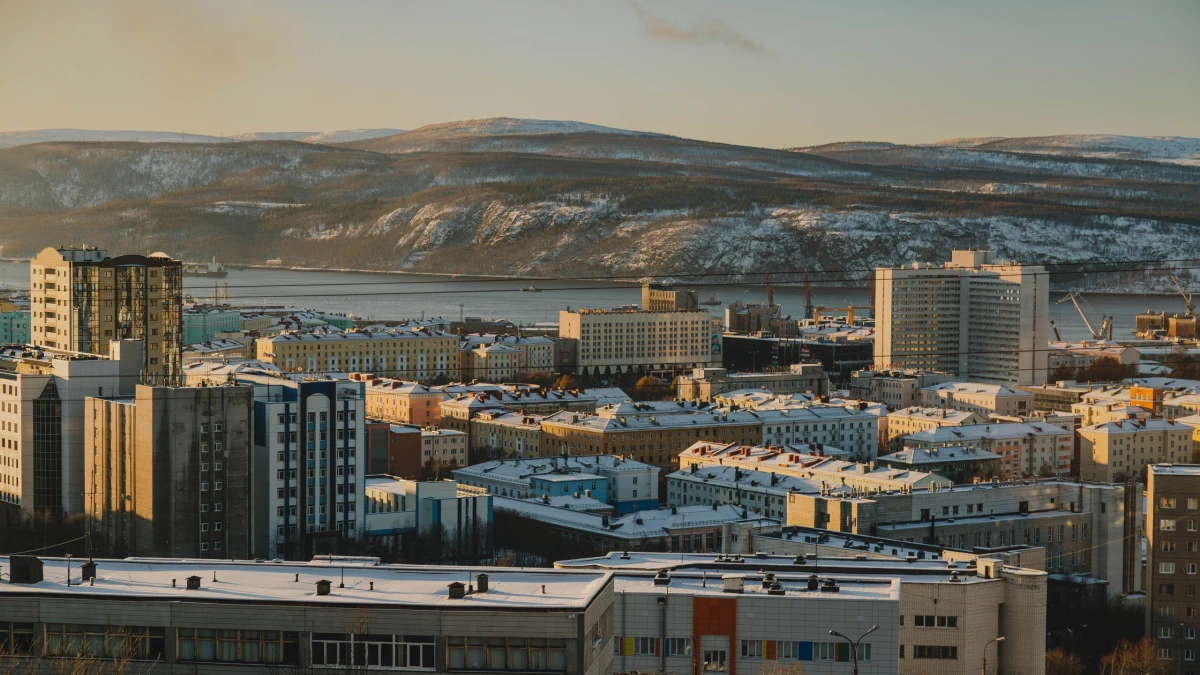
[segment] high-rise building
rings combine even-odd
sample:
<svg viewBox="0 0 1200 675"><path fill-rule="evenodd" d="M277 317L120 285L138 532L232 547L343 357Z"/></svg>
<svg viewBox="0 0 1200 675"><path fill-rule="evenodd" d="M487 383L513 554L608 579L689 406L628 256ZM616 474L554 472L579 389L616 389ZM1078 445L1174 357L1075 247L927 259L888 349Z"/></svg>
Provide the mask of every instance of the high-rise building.
<svg viewBox="0 0 1200 675"><path fill-rule="evenodd" d="M174 384L181 378L182 357L182 263L163 253L110 257L106 251L88 246L79 249L47 248L31 261L31 340L34 344L58 349L99 354L107 353L109 343L118 340L140 340L145 343L144 374L155 383Z"/></svg>
<svg viewBox="0 0 1200 675"><path fill-rule="evenodd" d="M1200 554L1197 550L1197 529L1200 522L1200 465L1158 464L1147 467L1146 493L1146 590L1145 635L1157 641L1159 658L1176 663L1176 672L1195 675L1200 669L1197 665L1197 631L1200 626L1200 617L1196 610L1196 579L1200 562Z"/></svg>
<svg viewBox="0 0 1200 675"><path fill-rule="evenodd" d="M876 268L875 273L876 332L874 344L874 368L879 369L925 369L954 374L962 379L1007 384L1030 385L1044 383L1047 369L1049 278L1045 268L996 260L991 251L955 250L950 261L941 266L920 262L904 268Z"/></svg>
<svg viewBox="0 0 1200 675"><path fill-rule="evenodd" d="M113 554L122 555L185 558L253 558L251 547L252 387L244 386L167 387L138 385L134 397L87 397L85 405L85 501L95 534Z"/></svg>
<svg viewBox="0 0 1200 675"><path fill-rule="evenodd" d="M310 379L301 381L264 374L250 373L239 376L237 381L254 384L254 479L252 487L255 551L266 550L269 558L308 559L316 553L338 553L342 539L362 537L362 529L359 509L368 463L363 382L349 379Z"/></svg>
<svg viewBox="0 0 1200 675"><path fill-rule="evenodd" d="M84 463L85 445L84 402L86 396L131 395L139 379L143 360L142 343L137 341L110 342L111 358L45 348L11 346L0 349L0 502L18 506L23 514L46 513L53 516L78 514L84 510L85 474Z"/></svg>

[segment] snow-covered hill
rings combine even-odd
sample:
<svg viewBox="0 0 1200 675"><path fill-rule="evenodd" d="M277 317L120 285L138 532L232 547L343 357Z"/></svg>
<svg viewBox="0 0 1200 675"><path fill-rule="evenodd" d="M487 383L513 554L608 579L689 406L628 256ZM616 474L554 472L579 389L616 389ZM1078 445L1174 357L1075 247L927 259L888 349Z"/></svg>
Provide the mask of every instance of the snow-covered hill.
<svg viewBox="0 0 1200 675"><path fill-rule="evenodd" d="M973 147L978 150L1030 153L1037 154L1159 161L1185 164L1200 165L1200 138L1168 136L1160 137L1143 137L1112 135L1059 135L1055 136L988 140Z"/></svg>
<svg viewBox="0 0 1200 675"><path fill-rule="evenodd" d="M0 132L0 148L46 142L77 141L102 142L157 142L180 143L212 143L227 142L232 139L213 136L172 132L124 130L41 129L22 131Z"/></svg>
<svg viewBox="0 0 1200 675"><path fill-rule="evenodd" d="M239 141L275 141L279 140L294 141L305 141L307 139L319 134L321 132L250 132L230 137Z"/></svg>
<svg viewBox="0 0 1200 675"><path fill-rule="evenodd" d="M577 134L584 133L644 136L661 135L647 132L620 129L581 122L499 117L459 121L428 125L404 133L410 138L444 138L466 136L538 135L545 134Z"/></svg>
<svg viewBox="0 0 1200 675"><path fill-rule="evenodd" d="M304 142L321 144L344 143L383 137L404 133L403 129L387 128L366 128L362 129L355 129L341 130L314 134L302 139Z"/></svg>

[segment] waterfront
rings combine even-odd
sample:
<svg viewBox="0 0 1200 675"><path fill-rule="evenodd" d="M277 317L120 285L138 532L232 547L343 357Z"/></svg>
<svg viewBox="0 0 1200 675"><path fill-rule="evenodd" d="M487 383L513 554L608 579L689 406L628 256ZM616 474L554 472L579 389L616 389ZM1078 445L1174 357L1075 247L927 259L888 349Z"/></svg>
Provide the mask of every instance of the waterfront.
<svg viewBox="0 0 1200 675"><path fill-rule="evenodd" d="M506 319L524 325L557 321L559 310L569 308L607 308L640 302L640 287L632 283L587 281L534 281L537 291L521 291L532 284L526 281L331 271L256 268L231 270L224 279L184 277L185 291L200 301L211 301L215 287L227 288L229 303L236 306L285 305L332 312L347 312L370 319L389 320L441 316L455 321L461 316ZM1181 313L1185 306L1180 296L1115 295L1087 294L1089 319L1098 328L1101 313L1114 316L1114 339L1131 339L1135 313L1150 309ZM715 316L723 316L724 306L733 301L764 302L767 296L762 285L694 285L702 301L713 296L724 304L706 307ZM1054 304L1065 293L1053 291L1049 313L1064 339L1078 340L1090 337L1081 318L1070 303ZM817 288L813 288L813 304L832 308L870 304L866 288ZM27 291L29 281L29 263L0 263L0 288ZM775 299L794 319L803 316L804 294L802 287L775 287Z"/></svg>

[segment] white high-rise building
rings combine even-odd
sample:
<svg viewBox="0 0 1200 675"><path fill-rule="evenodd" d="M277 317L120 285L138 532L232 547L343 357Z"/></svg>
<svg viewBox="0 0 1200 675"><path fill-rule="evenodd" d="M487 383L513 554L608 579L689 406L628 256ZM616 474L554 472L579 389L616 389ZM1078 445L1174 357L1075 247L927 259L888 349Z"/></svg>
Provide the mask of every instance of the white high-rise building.
<svg viewBox="0 0 1200 675"><path fill-rule="evenodd" d="M920 369L940 371L974 381L1035 386L1045 381L1047 365L1049 277L1044 267L1018 264L995 259L991 251L955 250L950 261L939 267L922 262L899 268L879 268L875 270L876 333L874 347L875 369Z"/></svg>

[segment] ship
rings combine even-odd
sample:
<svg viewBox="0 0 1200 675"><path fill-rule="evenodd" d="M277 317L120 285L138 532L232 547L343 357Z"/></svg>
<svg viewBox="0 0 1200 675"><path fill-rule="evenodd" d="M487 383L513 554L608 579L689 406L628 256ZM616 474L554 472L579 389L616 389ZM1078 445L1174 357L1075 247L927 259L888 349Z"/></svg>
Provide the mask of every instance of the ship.
<svg viewBox="0 0 1200 675"><path fill-rule="evenodd" d="M525 292L541 292L541 289L537 288L532 284L526 287L524 286L520 288L520 291Z"/></svg>
<svg viewBox="0 0 1200 675"><path fill-rule="evenodd" d="M215 257L211 262L183 262L183 276L194 277L225 278L229 273L222 264L216 261Z"/></svg>
<svg viewBox="0 0 1200 675"><path fill-rule="evenodd" d="M703 301L699 302L700 305L707 306L718 306L722 304L722 301L711 295L709 298Z"/></svg>

